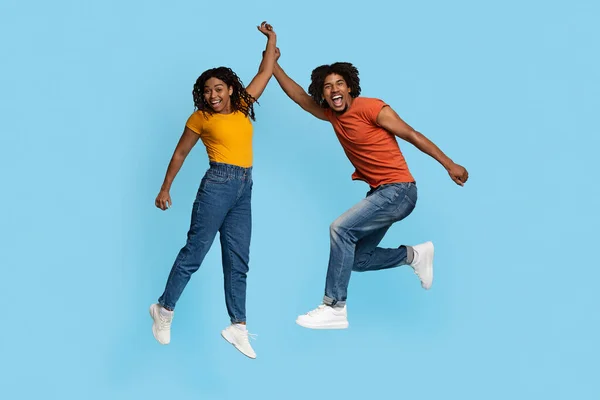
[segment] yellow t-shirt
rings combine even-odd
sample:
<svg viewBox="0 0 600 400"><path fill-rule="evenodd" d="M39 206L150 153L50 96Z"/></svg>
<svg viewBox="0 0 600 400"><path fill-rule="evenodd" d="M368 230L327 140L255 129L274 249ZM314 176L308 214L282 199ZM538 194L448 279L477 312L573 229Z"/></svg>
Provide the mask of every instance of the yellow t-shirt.
<svg viewBox="0 0 600 400"><path fill-rule="evenodd" d="M252 143L253 127L250 119L241 112L234 112L230 114L206 114L206 118L201 111L196 111L187 120L186 125L188 128L199 135L206 148L208 156L210 161L229 164L247 168L252 166L253 158Z"/></svg>

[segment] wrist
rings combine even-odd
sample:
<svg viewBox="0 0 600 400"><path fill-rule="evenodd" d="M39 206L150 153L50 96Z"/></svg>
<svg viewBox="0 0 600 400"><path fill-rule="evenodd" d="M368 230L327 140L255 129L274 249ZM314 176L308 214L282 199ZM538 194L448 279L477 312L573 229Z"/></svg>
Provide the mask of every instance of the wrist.
<svg viewBox="0 0 600 400"><path fill-rule="evenodd" d="M450 158L446 158L442 163L443 167L448 171L451 169L454 164L454 163Z"/></svg>

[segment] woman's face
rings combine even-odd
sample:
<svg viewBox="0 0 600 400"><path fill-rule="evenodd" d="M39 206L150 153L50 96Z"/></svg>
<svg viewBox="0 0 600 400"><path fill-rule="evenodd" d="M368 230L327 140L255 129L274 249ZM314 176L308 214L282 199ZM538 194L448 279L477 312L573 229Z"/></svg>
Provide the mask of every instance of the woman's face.
<svg viewBox="0 0 600 400"><path fill-rule="evenodd" d="M221 113L226 114L232 112L231 108L230 97L233 93L233 87L229 87L224 81L214 77L207 80L205 84L203 94L205 102L216 113Z"/></svg>

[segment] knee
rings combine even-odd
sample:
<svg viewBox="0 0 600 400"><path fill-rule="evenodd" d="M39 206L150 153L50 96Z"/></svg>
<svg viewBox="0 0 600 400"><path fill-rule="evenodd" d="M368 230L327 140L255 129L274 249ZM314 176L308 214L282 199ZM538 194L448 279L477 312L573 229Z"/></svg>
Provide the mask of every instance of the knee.
<svg viewBox="0 0 600 400"><path fill-rule="evenodd" d="M175 267L178 269L188 273L192 273L199 269L202 257L196 246L192 243L188 242L180 251L177 257Z"/></svg>
<svg viewBox="0 0 600 400"><path fill-rule="evenodd" d="M333 222L332 222L329 228L330 234L333 237L338 236L342 236L346 230L345 229L344 227L341 219L337 219Z"/></svg>
<svg viewBox="0 0 600 400"><path fill-rule="evenodd" d="M357 239L356 239L354 230L348 227L348 226L343 219L336 219L330 226L330 239L336 241L355 243Z"/></svg>
<svg viewBox="0 0 600 400"><path fill-rule="evenodd" d="M357 272L363 272L367 269L365 268L368 260L366 257L360 257L356 259L353 265L352 271Z"/></svg>

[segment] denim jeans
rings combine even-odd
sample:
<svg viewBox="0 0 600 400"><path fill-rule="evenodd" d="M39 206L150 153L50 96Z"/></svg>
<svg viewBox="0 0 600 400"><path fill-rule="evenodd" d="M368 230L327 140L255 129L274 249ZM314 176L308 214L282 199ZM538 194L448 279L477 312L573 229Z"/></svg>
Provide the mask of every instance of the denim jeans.
<svg viewBox="0 0 600 400"><path fill-rule="evenodd" d="M417 190L416 183L397 183L383 185L368 192L366 198L361 201L343 214L330 225L330 255L325 289L324 304L341 306L345 304L350 277L352 271L362 272L386 269L408 264L407 259L412 260L412 249L405 246L391 249L377 247L392 224L405 218L412 212L415 207L417 199Z"/></svg>
<svg viewBox="0 0 600 400"><path fill-rule="evenodd" d="M237 323L246 321L245 303L246 299L246 282L248 270L252 220L251 216L252 168L244 168L232 165L211 162L208 170L202 180L194 202L186 244L178 253L168 278L164 292L158 300L159 304L168 309L173 310L192 274L198 270L219 231L220 237L226 306L231 322Z"/></svg>

